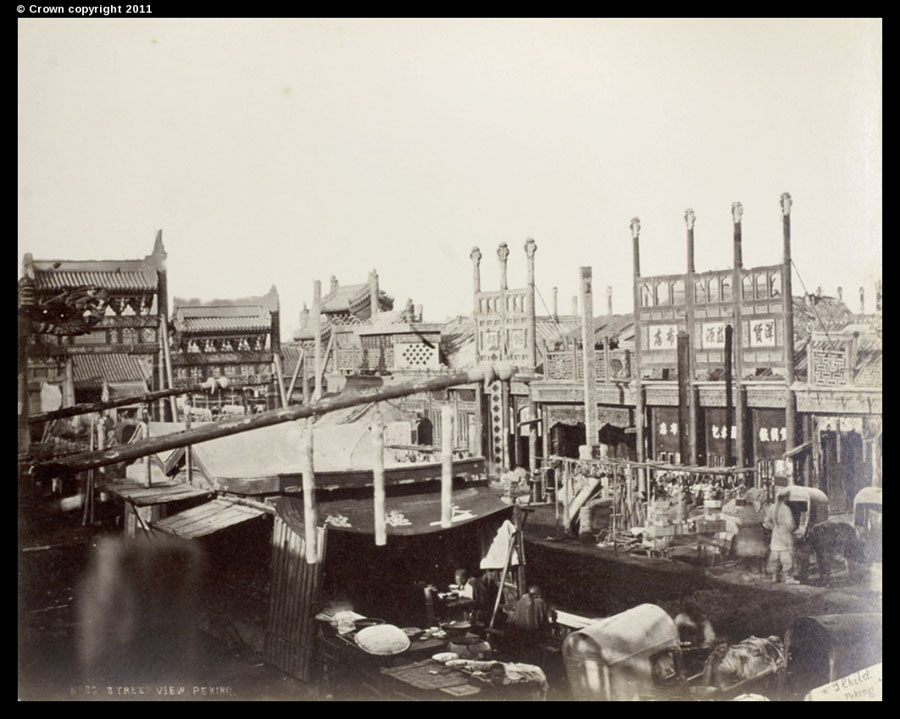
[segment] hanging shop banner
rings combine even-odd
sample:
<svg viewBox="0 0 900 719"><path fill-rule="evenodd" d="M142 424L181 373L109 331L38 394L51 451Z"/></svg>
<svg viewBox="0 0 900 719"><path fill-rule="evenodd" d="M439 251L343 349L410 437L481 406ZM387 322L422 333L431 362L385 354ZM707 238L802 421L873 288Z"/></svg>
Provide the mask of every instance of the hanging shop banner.
<svg viewBox="0 0 900 719"><path fill-rule="evenodd" d="M654 443L654 454L656 459L660 460L660 453L680 453L680 436L681 428L679 424L678 408L672 407L652 407Z"/></svg>
<svg viewBox="0 0 900 719"><path fill-rule="evenodd" d="M702 332L701 345L703 349L724 349L725 345L725 332L726 322L709 322L702 324Z"/></svg>
<svg viewBox="0 0 900 719"><path fill-rule="evenodd" d="M765 318L763 319L754 319L750 320L750 331L749 335L750 343L750 347L776 347L776 333L775 329L776 321L774 318Z"/></svg>
<svg viewBox="0 0 900 719"><path fill-rule="evenodd" d="M678 324L658 324L648 325L648 350L677 350L677 344Z"/></svg>
<svg viewBox="0 0 900 719"><path fill-rule="evenodd" d="M778 409L754 409L752 413L753 417L753 424L755 455L758 460L772 460L781 458L786 450L786 437L785 414L784 410Z"/></svg>
<svg viewBox="0 0 900 719"><path fill-rule="evenodd" d="M723 408L707 408L706 413L706 433L707 455L712 456L725 457L730 453L732 457L736 456L737 427L733 420L730 427L727 423L727 411Z"/></svg>

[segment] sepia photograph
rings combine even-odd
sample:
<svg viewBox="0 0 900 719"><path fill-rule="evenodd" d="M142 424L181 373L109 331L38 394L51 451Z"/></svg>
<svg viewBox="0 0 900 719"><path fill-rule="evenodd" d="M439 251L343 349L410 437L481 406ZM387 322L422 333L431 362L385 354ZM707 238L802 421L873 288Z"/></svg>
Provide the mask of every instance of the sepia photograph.
<svg viewBox="0 0 900 719"><path fill-rule="evenodd" d="M212 17L156 2L142 5L18 5L17 64L17 603L18 701L571 702L882 701L882 20L878 18L384 18Z"/></svg>

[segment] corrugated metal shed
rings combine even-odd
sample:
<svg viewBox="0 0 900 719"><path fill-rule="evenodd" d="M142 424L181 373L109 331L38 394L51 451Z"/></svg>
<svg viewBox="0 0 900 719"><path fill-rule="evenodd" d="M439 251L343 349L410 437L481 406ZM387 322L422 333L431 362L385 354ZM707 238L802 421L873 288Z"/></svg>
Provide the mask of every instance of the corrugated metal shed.
<svg viewBox="0 0 900 719"><path fill-rule="evenodd" d="M151 371L153 360L152 355L138 355L122 353L105 353L101 354L80 354L74 356L74 377L76 388L101 387L104 379L109 383L146 383Z"/></svg>
<svg viewBox="0 0 900 719"><path fill-rule="evenodd" d="M151 527L181 538L190 539L205 536L237 524L262 516L266 512L255 508L233 503L224 499L218 499L151 523Z"/></svg>

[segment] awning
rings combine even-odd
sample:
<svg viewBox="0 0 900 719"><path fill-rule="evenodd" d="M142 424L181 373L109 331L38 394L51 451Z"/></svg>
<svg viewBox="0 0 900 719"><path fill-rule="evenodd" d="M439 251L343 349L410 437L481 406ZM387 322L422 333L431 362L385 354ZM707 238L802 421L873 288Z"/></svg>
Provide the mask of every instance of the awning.
<svg viewBox="0 0 900 719"><path fill-rule="evenodd" d="M441 531L441 501L439 493L432 493L387 498L385 503L386 529L388 535L412 536ZM374 534L373 501L368 499L336 501L318 504L318 520L320 526L326 526L330 529L366 534ZM513 507L503 502L491 489L478 487L454 492L452 496L452 509L451 524L454 528L504 511L511 512ZM271 500L278 515L293 531L302 536L304 531L302 500L294 497L281 497Z"/></svg>
<svg viewBox="0 0 900 719"><path fill-rule="evenodd" d="M150 487L135 483L111 484L104 486L105 490L137 506L148 506L162 504L209 495L211 491L205 488L176 481L171 481L161 484L154 483Z"/></svg>
<svg viewBox="0 0 900 719"><path fill-rule="evenodd" d="M231 526L262 516L265 512L259 509L233 503L223 499L217 499L171 516L151 523L151 527L181 538L190 539L208 535Z"/></svg>

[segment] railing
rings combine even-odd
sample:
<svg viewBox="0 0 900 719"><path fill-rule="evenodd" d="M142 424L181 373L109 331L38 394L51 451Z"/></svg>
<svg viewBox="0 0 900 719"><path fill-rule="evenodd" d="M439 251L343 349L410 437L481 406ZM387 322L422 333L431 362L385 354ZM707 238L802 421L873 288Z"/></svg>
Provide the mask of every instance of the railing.
<svg viewBox="0 0 900 719"><path fill-rule="evenodd" d="M337 350L337 371L387 371L394 368L394 348L346 348Z"/></svg>
<svg viewBox="0 0 900 719"><path fill-rule="evenodd" d="M545 365L544 380L551 381L570 382L575 381L579 382L583 381L584 375L582 349L571 349L548 351L545 355ZM596 382L630 381L631 377L632 355L631 350L609 350L609 367L606 362L607 354L602 350L595 350Z"/></svg>

